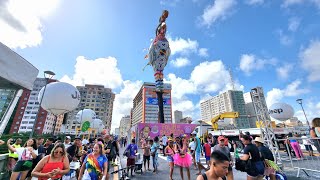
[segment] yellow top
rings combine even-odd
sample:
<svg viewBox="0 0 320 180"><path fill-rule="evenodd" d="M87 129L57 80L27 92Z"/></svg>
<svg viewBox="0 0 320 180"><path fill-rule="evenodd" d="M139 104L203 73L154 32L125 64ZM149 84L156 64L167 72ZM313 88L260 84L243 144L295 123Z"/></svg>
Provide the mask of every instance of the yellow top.
<svg viewBox="0 0 320 180"><path fill-rule="evenodd" d="M11 152L9 149L9 157L16 158L18 158L18 154L15 152ZM12 146L15 148L20 148L21 147L19 143L19 145L13 144Z"/></svg>

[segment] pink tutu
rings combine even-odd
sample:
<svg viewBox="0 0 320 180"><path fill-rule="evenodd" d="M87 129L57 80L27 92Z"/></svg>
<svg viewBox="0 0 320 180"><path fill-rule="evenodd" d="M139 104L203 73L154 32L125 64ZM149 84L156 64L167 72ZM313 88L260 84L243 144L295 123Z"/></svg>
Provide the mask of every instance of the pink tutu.
<svg viewBox="0 0 320 180"><path fill-rule="evenodd" d="M190 167L192 164L192 158L189 153L187 153L183 156L185 157L182 157L178 154L176 154L173 156L174 162L175 165L183 167Z"/></svg>

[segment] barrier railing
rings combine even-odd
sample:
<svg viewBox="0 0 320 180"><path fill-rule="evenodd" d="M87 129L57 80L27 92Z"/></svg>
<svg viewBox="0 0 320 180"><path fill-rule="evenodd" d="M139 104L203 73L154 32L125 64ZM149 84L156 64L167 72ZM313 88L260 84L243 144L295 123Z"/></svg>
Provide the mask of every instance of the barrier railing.
<svg viewBox="0 0 320 180"><path fill-rule="evenodd" d="M287 139L276 139L277 142L279 146L281 157L282 163L284 164L284 168L286 168L290 167L294 169L297 169L297 173L296 176L298 177L300 176L300 172L303 171L308 177L310 176L308 172L309 171L313 172L320 173L320 151L319 153L320 147L320 138L291 138ZM303 140L308 142L311 144L307 146L303 145Z"/></svg>

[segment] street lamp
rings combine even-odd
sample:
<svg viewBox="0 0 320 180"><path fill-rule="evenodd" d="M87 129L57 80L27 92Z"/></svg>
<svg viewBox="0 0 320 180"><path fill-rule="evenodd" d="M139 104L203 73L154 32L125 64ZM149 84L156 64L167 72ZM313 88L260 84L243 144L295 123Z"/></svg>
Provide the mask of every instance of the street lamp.
<svg viewBox="0 0 320 180"><path fill-rule="evenodd" d="M35 129L34 131L35 127L39 113L40 113L41 106L44 94L45 94L46 87L50 78L51 80L52 78L55 74L54 72L50 71L44 71L44 77L46 81L44 88L43 95L42 93L41 99L39 103L39 106L38 111L35 118L32 129L31 128L31 132L29 138L32 138L33 134L35 131ZM46 77L47 76L49 77Z"/></svg>
<svg viewBox="0 0 320 180"><path fill-rule="evenodd" d="M300 104L304 114L308 127L310 128L310 125L304 110L302 103L302 99L298 99L295 101L299 104Z"/></svg>

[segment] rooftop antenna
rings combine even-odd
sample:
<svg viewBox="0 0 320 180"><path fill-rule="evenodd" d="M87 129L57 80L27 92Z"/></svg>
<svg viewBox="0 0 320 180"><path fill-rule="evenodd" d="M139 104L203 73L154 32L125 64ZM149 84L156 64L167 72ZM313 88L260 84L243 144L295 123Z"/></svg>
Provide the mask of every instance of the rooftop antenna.
<svg viewBox="0 0 320 180"><path fill-rule="evenodd" d="M235 91L235 84L233 79L232 72L231 68L228 69L228 70L230 77L231 84L232 86L232 90Z"/></svg>

